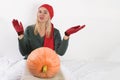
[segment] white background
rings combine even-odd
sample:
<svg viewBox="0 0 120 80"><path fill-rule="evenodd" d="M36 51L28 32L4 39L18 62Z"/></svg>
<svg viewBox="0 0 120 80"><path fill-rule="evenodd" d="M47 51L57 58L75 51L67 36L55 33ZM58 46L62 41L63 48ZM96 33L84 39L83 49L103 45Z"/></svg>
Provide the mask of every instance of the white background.
<svg viewBox="0 0 120 80"><path fill-rule="evenodd" d="M65 30L75 25L81 24L79 25L81 25L85 24L86 26L84 29L70 36L69 46L67 50L65 55L61 58L65 59L69 59L74 60L74 59L78 60L101 61L109 60L116 61L120 61L120 34L120 4L119 6L120 1L118 0L0 0L0 56L7 55L12 55L21 56L18 46L18 41L17 34L14 29L11 22L13 18L17 19L23 23L25 29L28 25L35 23L36 19L37 8L42 4L45 3L51 4L53 6L55 14L52 20L56 28L60 30L61 35L63 38Z"/></svg>

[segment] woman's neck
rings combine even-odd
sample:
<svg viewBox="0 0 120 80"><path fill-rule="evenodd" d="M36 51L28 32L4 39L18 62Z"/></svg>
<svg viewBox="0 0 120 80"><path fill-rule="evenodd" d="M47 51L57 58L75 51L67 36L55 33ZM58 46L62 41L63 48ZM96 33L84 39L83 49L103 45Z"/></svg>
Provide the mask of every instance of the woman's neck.
<svg viewBox="0 0 120 80"><path fill-rule="evenodd" d="M38 32L41 37L43 37L45 35L46 29L46 24L44 23L40 23L38 27Z"/></svg>
<svg viewBox="0 0 120 80"><path fill-rule="evenodd" d="M43 30L45 30L46 26L46 24L44 23L40 23L39 27L38 28L38 29Z"/></svg>

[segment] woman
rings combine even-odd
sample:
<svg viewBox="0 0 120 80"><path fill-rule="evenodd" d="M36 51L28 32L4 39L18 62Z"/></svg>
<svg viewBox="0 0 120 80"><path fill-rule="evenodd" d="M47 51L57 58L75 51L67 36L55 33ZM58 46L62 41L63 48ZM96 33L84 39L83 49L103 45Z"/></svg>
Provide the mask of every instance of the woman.
<svg viewBox="0 0 120 80"><path fill-rule="evenodd" d="M62 41L61 38L59 30L55 28L53 24L51 23L51 19L52 19L54 15L54 11L52 6L48 4L44 4L42 5L38 8L36 24L28 26L25 31L25 33L23 27L21 21L20 24L19 24L18 20L13 19L12 23L15 29L18 34L19 46L20 51L23 56L25 56L25 59L27 59L27 58L31 51L32 51L37 48L42 47L48 47L56 51L57 54L62 56L63 55L64 55L66 51L68 46L69 36L74 33L80 30L85 27L85 25L81 26L78 26L80 25L71 28L65 31L65 36L64 36Z"/></svg>
<svg viewBox="0 0 120 80"><path fill-rule="evenodd" d="M85 25L81 26L79 26L73 27L67 30L66 29L65 35L62 41L61 42L61 37L58 29L54 28L54 26L51 22L52 17L53 19L54 13L52 6L51 6L47 4L45 4L41 5L38 9L37 16L37 20L35 25L31 25L27 27L25 33L24 32L23 27L21 22L20 21L20 25L17 20L13 19L13 23L12 21L14 27L18 34L19 42L19 46L21 54L27 58L27 57L31 51L39 47L46 46L44 47L48 47L54 50L60 55L64 55L65 52L68 46L69 37L71 34L76 32L85 27Z"/></svg>

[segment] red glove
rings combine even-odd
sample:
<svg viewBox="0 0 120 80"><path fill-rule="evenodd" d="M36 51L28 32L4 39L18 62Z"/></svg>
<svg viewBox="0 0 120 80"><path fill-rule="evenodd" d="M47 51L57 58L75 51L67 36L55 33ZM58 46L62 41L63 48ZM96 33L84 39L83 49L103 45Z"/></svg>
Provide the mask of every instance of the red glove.
<svg viewBox="0 0 120 80"><path fill-rule="evenodd" d="M76 26L72 27L65 31L65 35L68 36L69 36L74 33L75 33L85 27L85 25L80 26L79 24L78 26Z"/></svg>
<svg viewBox="0 0 120 80"><path fill-rule="evenodd" d="M24 33L24 31L23 26L21 22L19 23L18 24L18 20L13 19L12 23L18 35L20 35Z"/></svg>

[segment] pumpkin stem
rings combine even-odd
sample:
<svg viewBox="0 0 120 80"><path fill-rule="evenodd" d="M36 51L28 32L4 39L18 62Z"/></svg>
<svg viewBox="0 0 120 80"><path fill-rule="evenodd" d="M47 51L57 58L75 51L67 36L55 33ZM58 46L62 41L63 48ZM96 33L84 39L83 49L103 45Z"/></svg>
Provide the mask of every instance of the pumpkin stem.
<svg viewBox="0 0 120 80"><path fill-rule="evenodd" d="M47 65L44 65L42 68L42 72L45 73L47 72Z"/></svg>

